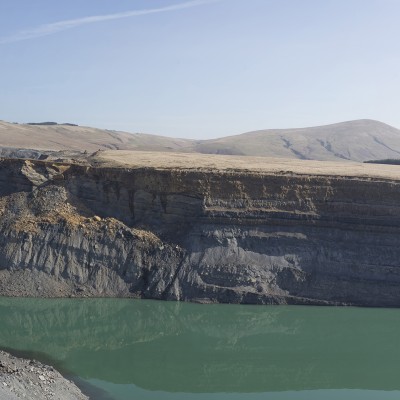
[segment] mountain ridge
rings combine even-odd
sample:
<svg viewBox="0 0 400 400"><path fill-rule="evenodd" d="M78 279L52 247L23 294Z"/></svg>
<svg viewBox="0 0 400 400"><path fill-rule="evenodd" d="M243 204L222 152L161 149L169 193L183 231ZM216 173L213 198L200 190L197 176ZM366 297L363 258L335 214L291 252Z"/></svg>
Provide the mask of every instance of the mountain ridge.
<svg viewBox="0 0 400 400"><path fill-rule="evenodd" d="M364 119L311 127L283 129L272 129L252 131L237 135L203 142L196 147L196 152L207 153L228 153L242 155L278 157L330 161L340 160L363 161L384 158L380 156L390 154L390 158L400 157L400 130L379 121Z"/></svg>
<svg viewBox="0 0 400 400"><path fill-rule="evenodd" d="M175 152L272 157L329 161L361 161L400 158L400 130L382 122L369 119L362 119L310 127L281 129L263 129L214 139L200 140L177 138L141 133L133 133L80 126L74 124L40 123L16 124L0 121L0 148L34 149L38 150L59 151L64 150L94 152L98 150L129 150Z"/></svg>

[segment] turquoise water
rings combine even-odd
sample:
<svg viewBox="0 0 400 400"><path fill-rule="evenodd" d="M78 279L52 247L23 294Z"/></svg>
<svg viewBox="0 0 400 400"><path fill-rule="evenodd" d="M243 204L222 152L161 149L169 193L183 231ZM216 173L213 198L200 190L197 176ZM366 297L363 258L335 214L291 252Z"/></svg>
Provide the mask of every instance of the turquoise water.
<svg viewBox="0 0 400 400"><path fill-rule="evenodd" d="M191 399L198 400L221 399L279 400L296 399L400 399L400 310L320 307L209 305L138 300L104 299L20 299L0 298L0 347L16 354L32 357L51 364L73 379L96 400L118 400L133 399L153 400Z"/></svg>

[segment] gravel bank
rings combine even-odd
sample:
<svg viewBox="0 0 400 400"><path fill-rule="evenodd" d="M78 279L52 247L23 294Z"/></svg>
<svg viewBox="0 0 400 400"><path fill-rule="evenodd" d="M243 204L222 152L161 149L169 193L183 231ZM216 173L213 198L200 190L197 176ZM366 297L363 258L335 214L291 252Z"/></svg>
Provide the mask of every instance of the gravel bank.
<svg viewBox="0 0 400 400"><path fill-rule="evenodd" d="M52 367L44 365L39 362L15 357L5 352L0 351L0 400L17 400L21 399L30 400L88 400L88 397L82 394L75 384L66 379Z"/></svg>

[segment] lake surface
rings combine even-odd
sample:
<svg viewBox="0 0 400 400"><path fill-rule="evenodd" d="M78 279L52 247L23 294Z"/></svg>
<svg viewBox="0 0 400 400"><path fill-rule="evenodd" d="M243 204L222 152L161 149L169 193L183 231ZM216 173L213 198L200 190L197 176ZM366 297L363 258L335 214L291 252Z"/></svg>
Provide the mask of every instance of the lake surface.
<svg viewBox="0 0 400 400"><path fill-rule="evenodd" d="M128 399L153 400L176 399L211 400L268 399L280 400L295 399L400 399L400 310L320 307L212 305L136 300L106 299L36 299L0 298L0 347L16 354L32 357L51 364L73 379L97 400L124 400Z"/></svg>

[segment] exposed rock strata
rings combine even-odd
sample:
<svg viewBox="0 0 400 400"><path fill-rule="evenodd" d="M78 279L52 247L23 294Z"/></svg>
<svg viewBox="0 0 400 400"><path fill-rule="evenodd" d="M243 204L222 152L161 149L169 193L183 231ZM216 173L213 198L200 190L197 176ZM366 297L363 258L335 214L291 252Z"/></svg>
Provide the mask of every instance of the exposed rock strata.
<svg viewBox="0 0 400 400"><path fill-rule="evenodd" d="M224 171L140 168L107 168L17 160L3 160L0 164L0 266L0 293L8 295L61 296L73 295L90 296L126 296L178 300L271 304L349 304L373 306L400 306L399 232L400 228L400 181L373 178L261 173L253 171Z"/></svg>

